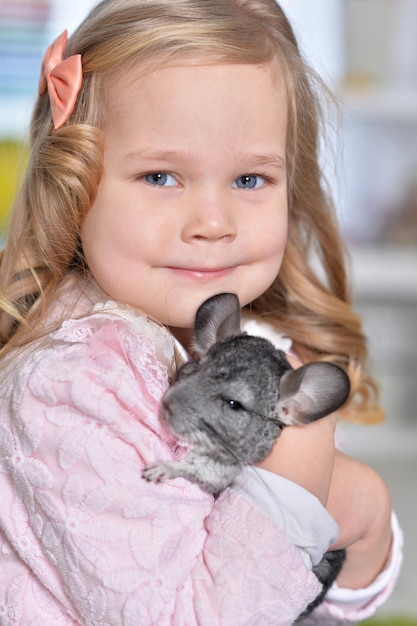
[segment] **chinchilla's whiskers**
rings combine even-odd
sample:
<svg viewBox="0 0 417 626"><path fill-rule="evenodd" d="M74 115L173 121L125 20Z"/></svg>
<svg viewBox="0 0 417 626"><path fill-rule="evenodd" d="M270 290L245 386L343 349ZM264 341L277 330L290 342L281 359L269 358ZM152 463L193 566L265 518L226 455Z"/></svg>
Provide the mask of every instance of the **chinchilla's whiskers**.
<svg viewBox="0 0 417 626"><path fill-rule="evenodd" d="M272 422L273 423L278 426L282 429L285 425L279 418L272 418L268 417L266 418L262 418L266 421Z"/></svg>
<svg viewBox="0 0 417 626"><path fill-rule="evenodd" d="M242 465L245 461L240 457L238 455L235 450L232 449L225 438L210 424L204 420L200 420L202 425L206 431L206 432L210 434L211 438L216 440L219 444L238 464Z"/></svg>
<svg viewBox="0 0 417 626"><path fill-rule="evenodd" d="M210 443L217 442L222 448L225 451L239 464L243 466L246 465L252 465L253 461L253 458L247 458L243 455L241 450L235 451L230 445L230 444L220 432L216 430L214 426L205 420L201 420L200 425L207 435L207 439L204 436L204 440L200 441L199 443L205 444L206 440L210 440ZM282 431L283 423L277 418L271 418L262 416L263 421L269 421L280 427Z"/></svg>

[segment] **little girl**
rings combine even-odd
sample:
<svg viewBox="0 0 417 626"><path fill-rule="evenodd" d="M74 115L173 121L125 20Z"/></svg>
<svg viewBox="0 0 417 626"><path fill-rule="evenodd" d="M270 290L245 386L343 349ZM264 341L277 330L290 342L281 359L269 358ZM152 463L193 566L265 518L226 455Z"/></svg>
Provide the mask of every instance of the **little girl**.
<svg viewBox="0 0 417 626"><path fill-rule="evenodd" d="M302 61L288 21L274 0L103 0L68 40L65 32L54 41L45 55L31 128L31 150L25 179L15 206L1 263L0 582L0 624L183 625L291 625L321 590L312 568L329 548L347 548L347 558L337 582L303 624L348 624L367 618L387 598L397 578L401 559L401 536L384 482L369 468L334 450L334 415L305 427L285 428L272 453L259 468L246 468L235 484L214 498L182 478L157 485L140 479L144 466L157 460L179 458L186 453L186 445L173 437L159 420L159 404L180 360L192 347L192 328L197 307L211 294L235 291L258 333L274 330L274 341L293 355L293 362L323 359L340 363L351 377L352 395L344 414L362 422L378 419L373 381L365 371L365 343L358 318L351 310L346 285L342 246L322 184L317 158L320 84Z"/></svg>

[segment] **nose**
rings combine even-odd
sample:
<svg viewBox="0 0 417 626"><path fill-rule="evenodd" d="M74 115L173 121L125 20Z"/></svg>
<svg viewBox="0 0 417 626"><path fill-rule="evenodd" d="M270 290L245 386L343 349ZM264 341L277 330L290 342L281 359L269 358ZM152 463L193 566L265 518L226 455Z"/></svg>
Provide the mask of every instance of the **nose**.
<svg viewBox="0 0 417 626"><path fill-rule="evenodd" d="M203 191L190 197L186 212L186 217L182 229L182 239L189 242L198 241L202 241L213 242L221 240L228 241L233 241L237 233L237 225L232 205L230 200L219 193L208 193Z"/></svg>

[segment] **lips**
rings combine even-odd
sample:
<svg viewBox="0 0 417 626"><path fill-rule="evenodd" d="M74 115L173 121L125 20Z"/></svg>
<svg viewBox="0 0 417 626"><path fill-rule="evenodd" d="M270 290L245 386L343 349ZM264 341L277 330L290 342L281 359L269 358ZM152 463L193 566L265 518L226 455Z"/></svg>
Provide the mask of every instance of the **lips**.
<svg viewBox="0 0 417 626"><path fill-rule="evenodd" d="M228 276L236 270L236 266L230 266L232 267L218 268L188 268L170 267L169 269L176 274L180 276L191 278L199 280L213 280L224 277Z"/></svg>

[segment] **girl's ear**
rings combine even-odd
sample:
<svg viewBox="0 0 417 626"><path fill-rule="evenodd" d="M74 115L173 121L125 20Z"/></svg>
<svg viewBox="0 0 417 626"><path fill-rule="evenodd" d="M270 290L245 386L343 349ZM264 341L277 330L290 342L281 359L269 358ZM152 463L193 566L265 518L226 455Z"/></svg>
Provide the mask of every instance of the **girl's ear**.
<svg viewBox="0 0 417 626"><path fill-rule="evenodd" d="M334 364L326 362L313 362L296 369L287 370L282 377L279 386L280 396L277 406L279 419L285 424L302 423L308 423L330 414L344 404L348 398L350 391L350 384L348 376L341 368Z"/></svg>
<svg viewBox="0 0 417 626"><path fill-rule="evenodd" d="M201 356L206 353L212 345L232 335L240 333L240 327L241 315L238 297L232 293L222 293L211 297L202 304L197 311L194 329L194 347L197 353Z"/></svg>

